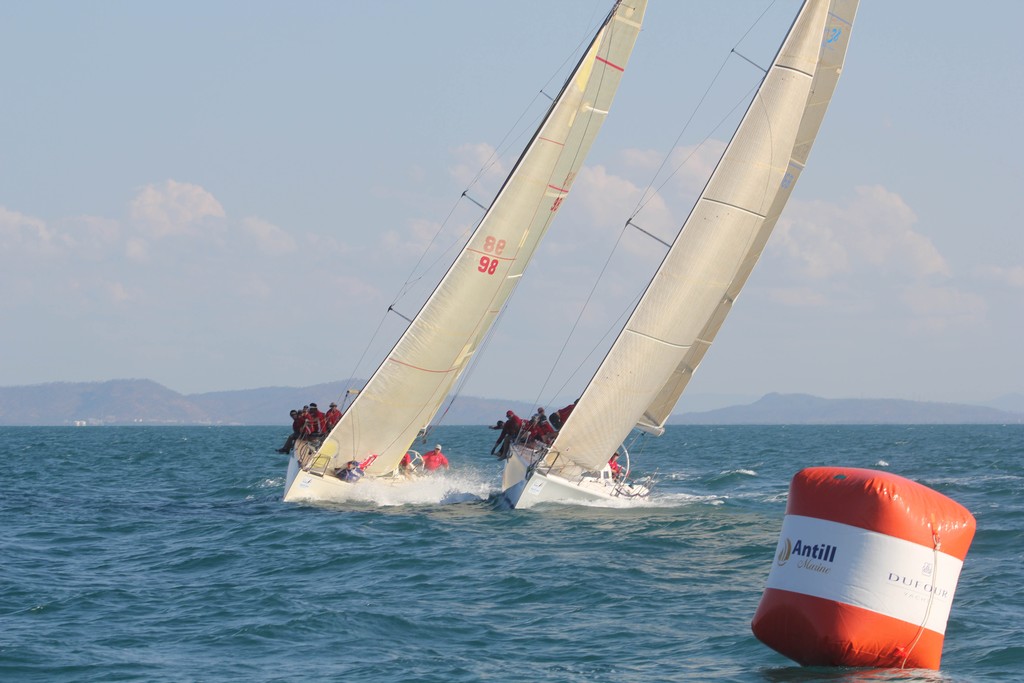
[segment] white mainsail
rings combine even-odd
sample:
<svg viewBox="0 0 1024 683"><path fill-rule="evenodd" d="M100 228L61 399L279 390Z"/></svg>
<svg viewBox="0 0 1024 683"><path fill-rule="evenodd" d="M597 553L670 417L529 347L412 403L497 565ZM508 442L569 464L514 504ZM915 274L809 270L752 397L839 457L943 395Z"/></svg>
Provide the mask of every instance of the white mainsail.
<svg viewBox="0 0 1024 683"><path fill-rule="evenodd" d="M376 456L366 469L368 475L384 475L394 470L421 430L429 424L507 301L574 180L606 116L641 27L647 0L618 0L491 205L460 254L398 342L359 393L352 405L323 443L314 461L324 466Z"/></svg>
<svg viewBox="0 0 1024 683"><path fill-rule="evenodd" d="M571 463L585 470L600 470L634 427L659 434L693 372L708 349L757 260L803 168L842 69L858 0L808 0L801 10L716 169L644 295L550 448L547 462Z"/></svg>

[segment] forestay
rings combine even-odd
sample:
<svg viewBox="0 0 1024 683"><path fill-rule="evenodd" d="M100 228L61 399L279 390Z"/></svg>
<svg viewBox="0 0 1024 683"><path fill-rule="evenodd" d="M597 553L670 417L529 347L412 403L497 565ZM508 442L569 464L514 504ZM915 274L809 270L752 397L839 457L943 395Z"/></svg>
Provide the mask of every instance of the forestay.
<svg viewBox="0 0 1024 683"><path fill-rule="evenodd" d="M691 376L710 345L757 260L803 168L840 73L857 4L856 0L809 0L802 9L704 191L638 305L556 439L548 458L565 458L585 469L600 469L634 427L659 434Z"/></svg>
<svg viewBox="0 0 1024 683"><path fill-rule="evenodd" d="M607 114L641 26L647 0L619 0L552 105L545 118L461 253L388 356L375 372L320 449L318 463L330 458L335 463L376 455L366 473L378 476L394 470L421 430L428 425L502 309L569 190Z"/></svg>

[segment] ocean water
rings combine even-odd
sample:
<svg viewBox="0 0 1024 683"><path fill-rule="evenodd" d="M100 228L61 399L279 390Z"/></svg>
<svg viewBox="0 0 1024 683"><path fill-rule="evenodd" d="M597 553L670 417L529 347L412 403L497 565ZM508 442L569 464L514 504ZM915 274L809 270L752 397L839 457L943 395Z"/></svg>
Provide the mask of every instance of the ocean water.
<svg viewBox="0 0 1024 683"><path fill-rule="evenodd" d="M454 469L415 493L337 508L281 503L286 458L275 453L288 428L0 428L5 473L0 488L0 681L772 681L995 681L1024 679L1024 560L1024 426L923 426L675 427L633 452L635 469L658 473L659 483L649 504L625 508L551 506L513 512L498 499L499 463L488 454L495 433L483 427L439 427L430 438L443 444ZM803 466L836 465L888 470L940 491L969 508L979 527L963 569L948 624L941 671L881 671L800 667L757 642L749 629L773 558L791 477Z"/></svg>

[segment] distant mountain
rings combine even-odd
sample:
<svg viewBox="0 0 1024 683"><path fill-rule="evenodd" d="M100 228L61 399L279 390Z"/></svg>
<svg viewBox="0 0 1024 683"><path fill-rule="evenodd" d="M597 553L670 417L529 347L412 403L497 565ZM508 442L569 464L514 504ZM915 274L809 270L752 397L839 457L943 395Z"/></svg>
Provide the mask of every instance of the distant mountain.
<svg viewBox="0 0 1024 683"><path fill-rule="evenodd" d="M1017 413L1024 413L1024 394L1018 393L1010 393L1002 396L990 402L988 402L984 405L1002 410Z"/></svg>
<svg viewBox="0 0 1024 683"><path fill-rule="evenodd" d="M89 383L60 383L0 388L0 425L122 425L129 424L172 425L208 424L215 425L279 425L290 428L289 410L315 401L323 408L343 396L348 387L361 385L363 380L347 380L299 388L277 387L183 395L149 380L128 379ZM908 401L891 399L825 399L807 395L770 394L750 404L673 415L668 424L911 424L1024 423L1024 410L1004 410L983 406ZM443 406L439 418L444 424L492 425L510 409L523 417L532 414L537 405L501 399L461 396Z"/></svg>
<svg viewBox="0 0 1024 683"><path fill-rule="evenodd" d="M289 411L315 401L325 411L331 401L340 401L349 387L362 385L363 380L346 380L304 387L274 387L183 395L150 380L126 379L87 383L52 383L28 386L0 387L0 426L73 425L123 425L130 424L169 425L201 424L222 425L279 425L290 427ZM521 415L531 415L536 406L517 401L462 396L442 407L445 424L493 424L510 409Z"/></svg>
<svg viewBox="0 0 1024 683"><path fill-rule="evenodd" d="M1024 413L1016 413L983 406L888 399L826 399L804 394L782 394L773 393L765 396L754 403L702 412L673 415L668 424L1007 424L1024 424Z"/></svg>
<svg viewBox="0 0 1024 683"><path fill-rule="evenodd" d="M253 425L271 425L282 424L290 426L289 410L316 402L321 410L326 410L332 401L340 402L349 387L361 385L362 381L345 380L300 388L288 387L270 387L254 389L217 392L188 395L187 399L202 410L211 423Z"/></svg>
<svg viewBox="0 0 1024 683"><path fill-rule="evenodd" d="M703 393L688 393L684 392L677 404L675 410L678 414L709 411L717 409L752 403L758 399L759 395L741 394Z"/></svg>
<svg viewBox="0 0 1024 683"><path fill-rule="evenodd" d="M59 425L80 422L91 424L198 424L211 422L205 410L186 397L150 380L113 380L94 383L53 383L29 386L0 388L0 425Z"/></svg>

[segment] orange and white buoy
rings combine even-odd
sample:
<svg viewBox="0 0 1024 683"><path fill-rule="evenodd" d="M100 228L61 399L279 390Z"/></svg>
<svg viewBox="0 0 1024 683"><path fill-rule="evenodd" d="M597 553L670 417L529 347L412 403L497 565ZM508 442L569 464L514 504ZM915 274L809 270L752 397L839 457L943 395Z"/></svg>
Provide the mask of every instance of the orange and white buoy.
<svg viewBox="0 0 1024 683"><path fill-rule="evenodd" d="M754 635L765 644L802 665L917 668L939 669L945 629L962 565L975 531L975 519L966 508L932 489L899 476L866 469L819 467L801 470L792 481L778 548L762 598L751 624Z"/></svg>

